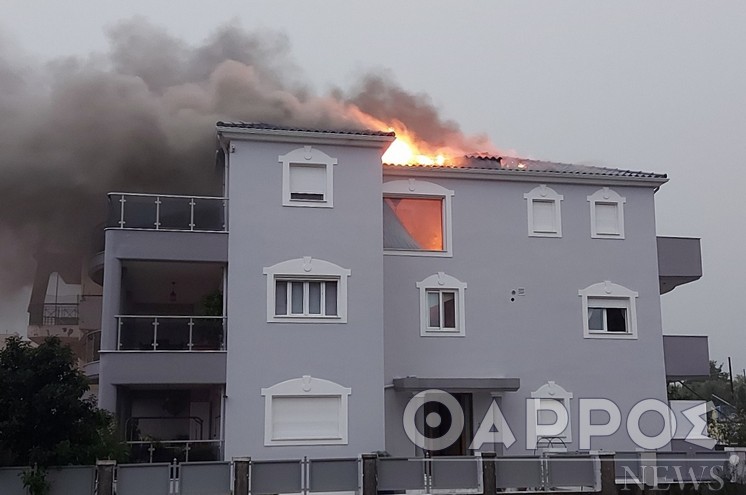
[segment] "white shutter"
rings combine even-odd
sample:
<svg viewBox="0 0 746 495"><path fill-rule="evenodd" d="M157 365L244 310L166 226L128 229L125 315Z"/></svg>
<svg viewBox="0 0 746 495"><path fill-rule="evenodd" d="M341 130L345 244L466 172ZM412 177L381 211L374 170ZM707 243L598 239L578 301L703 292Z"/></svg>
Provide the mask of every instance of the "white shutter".
<svg viewBox="0 0 746 495"><path fill-rule="evenodd" d="M272 397L272 440L337 439L342 438L340 419L341 405L341 396L311 396L307 397Z"/></svg>
<svg viewBox="0 0 746 495"><path fill-rule="evenodd" d="M601 234L620 234L619 224L618 203L611 203L595 202L596 233Z"/></svg>
<svg viewBox="0 0 746 495"><path fill-rule="evenodd" d="M326 165L321 165L290 164L290 194L319 194L325 197L326 193Z"/></svg>
<svg viewBox="0 0 746 495"><path fill-rule="evenodd" d="M534 199L532 201L533 213L533 232L552 233L557 232L556 219L556 204L554 200L542 200Z"/></svg>

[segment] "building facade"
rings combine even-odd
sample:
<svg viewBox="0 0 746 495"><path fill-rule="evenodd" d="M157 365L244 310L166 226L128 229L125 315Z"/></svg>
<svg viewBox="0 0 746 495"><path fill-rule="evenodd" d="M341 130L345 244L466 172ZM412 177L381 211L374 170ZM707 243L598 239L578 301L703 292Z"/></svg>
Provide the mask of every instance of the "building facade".
<svg viewBox="0 0 746 495"><path fill-rule="evenodd" d="M521 455L544 449L580 451L580 399L608 398L626 419L643 398L667 404L666 381L708 375L707 338L663 336L659 295L700 276L699 240L656 237L654 193L668 178L659 174L486 156L465 157L445 166L382 166L381 157L395 137L392 133L292 129L259 124L221 123L217 126L219 145L218 171L224 176L224 192L213 197L112 193L104 249L89 262L89 276L102 282L100 354L83 368L98 385L99 406L116 412L127 440L144 461L188 455L191 460L251 455L256 458L338 457L377 451L406 456L424 453L462 455L481 449ZM638 447L624 427L592 440L591 449L634 450ZM663 419L644 415L638 427L654 437ZM570 421L560 430L544 429L565 413ZM430 438L418 446L412 428ZM447 445L432 443L445 435Z"/></svg>

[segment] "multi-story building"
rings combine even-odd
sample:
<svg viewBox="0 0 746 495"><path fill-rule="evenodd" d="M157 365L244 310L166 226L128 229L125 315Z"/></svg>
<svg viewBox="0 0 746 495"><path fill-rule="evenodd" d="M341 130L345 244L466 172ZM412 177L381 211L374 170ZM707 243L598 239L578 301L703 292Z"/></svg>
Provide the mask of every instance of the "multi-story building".
<svg viewBox="0 0 746 495"><path fill-rule="evenodd" d="M257 458L336 457L381 450L396 455L419 455L409 423L429 437L440 437L460 422L453 408L463 411L463 424L439 453L465 454L476 448L521 454L548 447L579 450L579 399L605 397L615 403L624 419L643 398L667 403L666 381L708 374L706 337L663 337L659 295L700 276L699 240L656 237L654 194L668 179L660 174L488 156L465 157L445 166L382 165L381 156L396 136L385 132L310 130L241 123L218 123L218 169L224 176L224 191L213 197L112 193L104 250L89 262L89 278L103 282L100 357L84 367L98 384L99 406L116 412L127 439L144 459L187 455L194 459L250 455ZM623 427L614 433L593 439L592 449L634 450L637 446ZM560 413L568 412L568 426L547 436L529 419ZM486 422L503 444L471 442ZM646 415L640 427L654 436L657 422ZM448 400L428 391L448 391Z"/></svg>

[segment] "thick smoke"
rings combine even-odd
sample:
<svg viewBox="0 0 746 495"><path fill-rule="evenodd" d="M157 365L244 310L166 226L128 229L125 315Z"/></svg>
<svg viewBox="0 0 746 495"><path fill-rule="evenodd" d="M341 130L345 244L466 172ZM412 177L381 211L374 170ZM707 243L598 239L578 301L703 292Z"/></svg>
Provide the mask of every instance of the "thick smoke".
<svg viewBox="0 0 746 495"><path fill-rule="evenodd" d="M382 77L367 76L352 90L338 89L325 96L313 94L302 82L302 75L290 60L288 39L275 32L246 32L234 26L223 27L201 46L192 46L137 18L117 25L109 31L110 51L85 58L65 58L38 67L14 55L17 51L0 40L0 293L15 289L31 281L33 257L45 252L74 252L84 255L89 251L89 236L104 219L107 191L170 192L219 195L219 185L213 173L215 154L214 124L219 120L238 120L311 127L344 128L370 127L371 122L402 122L417 138L435 146L482 152L488 145L482 138L466 138L455 123L443 120L427 97L407 92Z"/></svg>

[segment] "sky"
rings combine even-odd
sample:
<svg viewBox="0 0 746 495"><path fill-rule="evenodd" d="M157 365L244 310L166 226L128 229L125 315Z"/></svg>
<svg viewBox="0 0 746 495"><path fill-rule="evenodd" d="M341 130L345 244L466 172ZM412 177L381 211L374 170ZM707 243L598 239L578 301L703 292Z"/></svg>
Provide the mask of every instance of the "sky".
<svg viewBox="0 0 746 495"><path fill-rule="evenodd" d="M355 84L364 73L384 74L409 91L428 96L444 118L457 122L466 134L486 134L495 145L530 158L668 173L670 180L656 195L656 221L659 235L701 237L704 277L662 296L663 328L666 334L708 334L711 358L723 362L731 355L735 374L746 368L746 326L732 309L741 305L746 286L746 272L742 254L746 241L746 204L741 198L746 182L746 52L746 2L705 2L688 0L603 2L581 1L389 1L284 1L224 0L217 4L201 1L82 0L25 2L5 0L0 8L0 41L32 64L70 57L94 57L108 49L107 32L121 21L138 16L191 44L198 44L228 22L251 32L279 33L286 38L294 65L294 75L319 94ZM25 295L21 293L0 301L0 330L25 328Z"/></svg>

